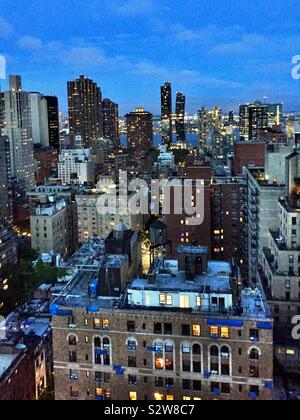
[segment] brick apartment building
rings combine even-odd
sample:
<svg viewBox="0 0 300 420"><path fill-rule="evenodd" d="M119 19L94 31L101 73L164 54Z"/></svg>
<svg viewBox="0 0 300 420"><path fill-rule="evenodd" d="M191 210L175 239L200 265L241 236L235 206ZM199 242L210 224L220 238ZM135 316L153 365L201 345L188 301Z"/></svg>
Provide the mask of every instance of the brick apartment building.
<svg viewBox="0 0 300 420"><path fill-rule="evenodd" d="M273 376L273 331L272 320L262 292L258 289L238 291L237 285L238 281L229 263L208 261L207 248L197 247L180 247L177 260L156 260L147 278L135 280L121 291L119 297L99 293L106 278L98 274L102 258L96 250L86 261L93 261L93 267L82 265L65 291L50 305L53 316L54 368L56 400L186 400L268 400L272 398Z"/></svg>

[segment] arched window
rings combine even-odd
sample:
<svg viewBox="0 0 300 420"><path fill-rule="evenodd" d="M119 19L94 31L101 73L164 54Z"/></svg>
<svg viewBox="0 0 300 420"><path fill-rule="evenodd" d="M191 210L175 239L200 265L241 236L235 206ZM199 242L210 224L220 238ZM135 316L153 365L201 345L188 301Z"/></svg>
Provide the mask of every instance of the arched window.
<svg viewBox="0 0 300 420"><path fill-rule="evenodd" d="M182 348L182 353L185 354L190 354L191 352L191 347L189 343L183 343Z"/></svg>
<svg viewBox="0 0 300 420"><path fill-rule="evenodd" d="M223 346L221 349L221 357L227 359L229 359L230 355L230 350L227 346Z"/></svg>
<svg viewBox="0 0 300 420"><path fill-rule="evenodd" d="M170 353L173 354L174 352L174 346L173 342L169 341L168 340L165 344L165 349L166 353Z"/></svg>
<svg viewBox="0 0 300 420"><path fill-rule="evenodd" d="M110 339L106 337L104 338L103 339L103 350L106 352L103 357L103 364L106 366L110 366L111 362L110 352L111 348L111 346Z"/></svg>
<svg viewBox="0 0 300 420"><path fill-rule="evenodd" d="M101 338L99 337L95 337L94 342L95 349L96 348L101 348Z"/></svg>
<svg viewBox="0 0 300 420"><path fill-rule="evenodd" d="M71 346L75 346L77 345L77 341L78 341L76 336L74 335L70 335L68 339L70 347Z"/></svg>
<svg viewBox="0 0 300 420"><path fill-rule="evenodd" d="M212 346L210 349L210 356L213 357L219 357L219 348L216 346Z"/></svg>
<svg viewBox="0 0 300 420"><path fill-rule="evenodd" d="M250 351L250 360L259 360L260 358L260 353L258 349L254 348L253 347Z"/></svg>
<svg viewBox="0 0 300 420"><path fill-rule="evenodd" d="M201 355L201 346L198 344L194 344L193 347L193 355Z"/></svg>

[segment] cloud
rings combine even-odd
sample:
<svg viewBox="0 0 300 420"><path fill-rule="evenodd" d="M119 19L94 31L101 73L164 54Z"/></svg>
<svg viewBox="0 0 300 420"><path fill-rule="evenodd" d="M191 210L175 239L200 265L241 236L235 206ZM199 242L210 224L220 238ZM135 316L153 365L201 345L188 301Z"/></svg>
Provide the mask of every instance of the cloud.
<svg viewBox="0 0 300 420"><path fill-rule="evenodd" d="M107 64L107 59L103 51L94 47L74 47L61 53L61 59L63 64L71 67L75 69L79 69L84 67L92 68L99 67L103 66Z"/></svg>
<svg viewBox="0 0 300 420"><path fill-rule="evenodd" d="M263 35L257 34L244 34L241 39L237 41L221 43L216 46L211 51L216 54L228 55L233 54L241 54L254 52L256 49L260 49L265 43L267 40Z"/></svg>
<svg viewBox="0 0 300 420"><path fill-rule="evenodd" d="M6 38L10 36L14 31L13 27L2 17L0 15L0 38Z"/></svg>
<svg viewBox="0 0 300 420"><path fill-rule="evenodd" d="M37 50L42 48L43 46L43 42L38 38L37 38L30 36L25 36L21 38L20 38L18 43L21 48L29 50Z"/></svg>
<svg viewBox="0 0 300 420"><path fill-rule="evenodd" d="M155 4L153 0L121 0L113 1L109 0L110 2L110 8L119 14L126 17L150 14L158 9L157 5Z"/></svg>

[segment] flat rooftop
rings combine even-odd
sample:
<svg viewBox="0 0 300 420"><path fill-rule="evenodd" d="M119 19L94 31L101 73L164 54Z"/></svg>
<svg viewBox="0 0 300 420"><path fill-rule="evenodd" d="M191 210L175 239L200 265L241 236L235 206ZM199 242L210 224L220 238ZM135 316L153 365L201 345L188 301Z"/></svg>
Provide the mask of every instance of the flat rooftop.
<svg viewBox="0 0 300 420"><path fill-rule="evenodd" d="M148 279L137 279L132 282L130 289L135 289L139 290L142 288L146 290L171 291L194 292L198 292L202 294L208 293L216 293L231 294L231 284L230 280L231 270L230 264L225 262L210 261L208 264L208 272L198 276L192 281L186 281L186 272L180 272L178 268L178 260L169 260L164 263L161 260L158 267L156 267L156 279L155 284L150 284Z"/></svg>

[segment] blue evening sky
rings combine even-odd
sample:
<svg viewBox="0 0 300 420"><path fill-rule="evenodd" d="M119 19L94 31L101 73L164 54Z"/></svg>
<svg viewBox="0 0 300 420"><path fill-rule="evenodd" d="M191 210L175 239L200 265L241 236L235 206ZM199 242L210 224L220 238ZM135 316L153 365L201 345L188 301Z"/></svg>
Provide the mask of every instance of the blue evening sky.
<svg viewBox="0 0 300 420"><path fill-rule="evenodd" d="M202 105L211 106L220 105L225 111L233 107L237 109L239 103L268 97L270 101L283 101L287 110L300 110L300 81L291 79L292 56L300 54L300 0L167 0L0 0L0 54L7 56L7 73L22 74L24 89L59 95L62 112L66 110L66 82L83 73L98 82L102 89L104 97L109 97L120 104L121 114L139 106L144 106L147 110L158 113L160 109L160 84L166 80L171 80L175 90L183 91L187 96L187 107L189 112L194 112Z"/></svg>

